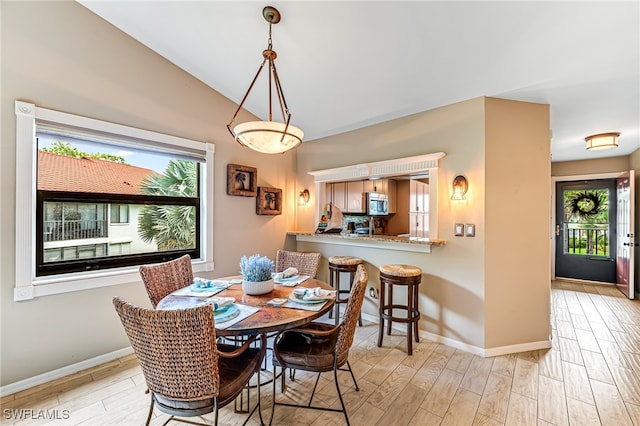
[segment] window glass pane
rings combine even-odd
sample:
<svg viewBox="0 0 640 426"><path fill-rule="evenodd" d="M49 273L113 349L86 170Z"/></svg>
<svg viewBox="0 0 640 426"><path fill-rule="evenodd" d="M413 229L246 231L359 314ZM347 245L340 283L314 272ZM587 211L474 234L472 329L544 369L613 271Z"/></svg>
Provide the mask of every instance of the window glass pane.
<svg viewBox="0 0 640 426"><path fill-rule="evenodd" d="M37 173L38 205L42 219L42 264L94 258L98 263L92 263L91 268L100 267L100 259L199 249L197 239L199 200L199 161L182 158L172 158L166 153L146 152L137 148L129 151L120 146L113 146L74 139L64 140L62 136L51 138L46 135L38 137L38 169ZM82 271L82 265L69 266ZM48 266L50 273L56 273Z"/></svg>
<svg viewBox="0 0 640 426"><path fill-rule="evenodd" d="M129 223L129 214L128 205L118 204L112 204L110 209L111 213L110 219L111 223Z"/></svg>
<svg viewBox="0 0 640 426"><path fill-rule="evenodd" d="M108 208L108 204L102 203L89 204L85 203L44 202L45 210L50 213L57 211L66 213L48 216L58 218L44 220L44 262L74 259L95 258L128 254L140 254L192 249L196 248L196 207L187 205L145 205L137 204L125 205L126 209L116 208L111 211L129 211L136 220L131 222L117 222L115 226L107 221L96 217L105 217L102 213ZM89 240L109 245L109 252L103 247L89 250L95 245L81 244L83 248L78 248L79 240ZM59 250L62 242L69 242L63 246L64 257L60 259L60 254L53 249ZM74 254L76 250L80 251L78 255Z"/></svg>
<svg viewBox="0 0 640 426"><path fill-rule="evenodd" d="M38 190L123 194L136 194L154 196L167 196L194 197L198 196L197 170L199 165L198 161L175 158L150 151L146 152L137 149L128 151L121 147L85 142L74 142L51 138L45 135L38 138Z"/></svg>
<svg viewBox="0 0 640 426"><path fill-rule="evenodd" d="M588 256L601 256L608 257L610 253L610 240L611 234L609 220L609 200L610 196L608 188L607 189L567 190L563 192L564 206L564 231L565 239L563 243L565 254Z"/></svg>
<svg viewBox="0 0 640 426"><path fill-rule="evenodd" d="M109 247L109 255L112 256L124 254L130 254L131 252L131 243L117 243L115 244L110 244Z"/></svg>
<svg viewBox="0 0 640 426"><path fill-rule="evenodd" d="M105 210L108 206L104 204L44 202L44 206L46 214L43 226L45 242L97 238L103 238L108 236L107 220L103 219Z"/></svg>

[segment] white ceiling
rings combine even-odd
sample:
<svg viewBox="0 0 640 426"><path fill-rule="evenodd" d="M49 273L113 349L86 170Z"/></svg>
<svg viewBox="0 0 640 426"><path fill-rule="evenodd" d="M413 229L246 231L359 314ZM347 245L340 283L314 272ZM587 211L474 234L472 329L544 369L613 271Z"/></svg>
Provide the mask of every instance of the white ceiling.
<svg viewBox="0 0 640 426"><path fill-rule="evenodd" d="M267 47L268 23L262 18L262 8L269 3L282 13L282 21L273 27L273 48L278 54L276 65L292 117L292 124L303 129L305 142L480 96L486 96L549 104L551 109L552 161L562 161L626 155L640 148L640 3L636 1L612 2L486 1L411 1L278 1L267 3L251 1L97 1L78 0L81 4L238 104L262 61L262 50ZM583 137L592 134L620 131L619 148L587 153ZM244 106L253 113L267 120L266 79L258 82Z"/></svg>

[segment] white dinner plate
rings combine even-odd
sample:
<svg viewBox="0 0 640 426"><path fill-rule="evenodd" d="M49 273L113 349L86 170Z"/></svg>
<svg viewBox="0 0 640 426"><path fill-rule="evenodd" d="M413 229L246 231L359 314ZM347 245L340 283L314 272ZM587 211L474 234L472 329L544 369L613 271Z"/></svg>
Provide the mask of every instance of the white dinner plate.
<svg viewBox="0 0 640 426"><path fill-rule="evenodd" d="M314 304L323 303L327 301L327 299L313 300L307 300L303 299L303 296L299 295L292 291L289 295L289 299L294 302L298 303L309 304Z"/></svg>

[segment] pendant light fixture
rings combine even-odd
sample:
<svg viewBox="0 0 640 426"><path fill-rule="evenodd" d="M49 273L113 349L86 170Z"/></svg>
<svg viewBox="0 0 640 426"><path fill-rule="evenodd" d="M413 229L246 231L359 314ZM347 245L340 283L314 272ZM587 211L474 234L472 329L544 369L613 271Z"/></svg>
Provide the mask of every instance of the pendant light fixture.
<svg viewBox="0 0 640 426"><path fill-rule="evenodd" d="M618 132L612 132L608 133L604 133L589 136L585 138L586 146L586 150L598 150L603 149L614 148L618 146L618 138L621 134Z"/></svg>
<svg viewBox="0 0 640 426"><path fill-rule="evenodd" d="M288 109L282 88L274 62L278 56L272 47L272 25L280 22L281 16L278 10L271 6L266 6L263 10L263 17L269 24L269 31L268 46L263 52L263 60L257 72L232 119L227 127L237 142L256 151L269 154L283 153L301 144L304 133L297 127L290 125L291 114ZM268 63L269 75L268 88L269 98L268 121L251 121L238 124L232 129L232 125L236 119L255 83L262 70ZM276 93L282 116L282 122L273 121L272 96L272 91Z"/></svg>

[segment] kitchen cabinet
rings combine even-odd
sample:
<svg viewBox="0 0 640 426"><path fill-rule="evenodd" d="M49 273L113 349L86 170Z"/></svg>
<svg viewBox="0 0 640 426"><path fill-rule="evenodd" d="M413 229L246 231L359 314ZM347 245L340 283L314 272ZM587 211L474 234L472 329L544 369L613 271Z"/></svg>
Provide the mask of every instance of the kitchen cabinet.
<svg viewBox="0 0 640 426"><path fill-rule="evenodd" d="M409 226L410 224L410 237L419 238L429 238L429 215L425 213L410 213Z"/></svg>
<svg viewBox="0 0 640 426"><path fill-rule="evenodd" d="M332 184L332 204L343 212L347 212L347 189L346 182L336 182Z"/></svg>
<svg viewBox="0 0 640 426"><path fill-rule="evenodd" d="M388 179L376 179L374 180L368 180L368 187L370 188L368 192L375 192L384 194L388 194Z"/></svg>
<svg viewBox="0 0 640 426"><path fill-rule="evenodd" d="M429 184L419 180L410 179L409 192L410 196L409 205L409 216L410 236L417 238L429 238Z"/></svg>
<svg viewBox="0 0 640 426"><path fill-rule="evenodd" d="M366 209L363 205L363 193L370 192L378 192L388 195L389 205L389 213L396 213L397 206L396 197L396 181L391 179L378 179L376 180L366 180L339 182L330 183L326 184L326 198L325 202L330 202L344 213L366 213Z"/></svg>
<svg viewBox="0 0 640 426"><path fill-rule="evenodd" d="M397 211L397 182L392 179L386 179L387 190L388 198L388 206L389 214L395 214Z"/></svg>
<svg viewBox="0 0 640 426"><path fill-rule="evenodd" d="M322 206L324 209L325 205L326 205L332 202L332 183L326 183L325 186L325 194L324 203Z"/></svg>
<svg viewBox="0 0 640 426"><path fill-rule="evenodd" d="M429 213L429 184L421 181L412 179L410 182L410 194L409 211L415 213Z"/></svg>
<svg viewBox="0 0 640 426"><path fill-rule="evenodd" d="M347 184L346 196L347 198L346 205L347 203L346 212L349 213L366 213L366 211L363 207L363 203L364 181L348 181Z"/></svg>
<svg viewBox="0 0 640 426"><path fill-rule="evenodd" d="M376 182L378 182L374 180L364 180L363 183L363 192L376 192L375 183Z"/></svg>

